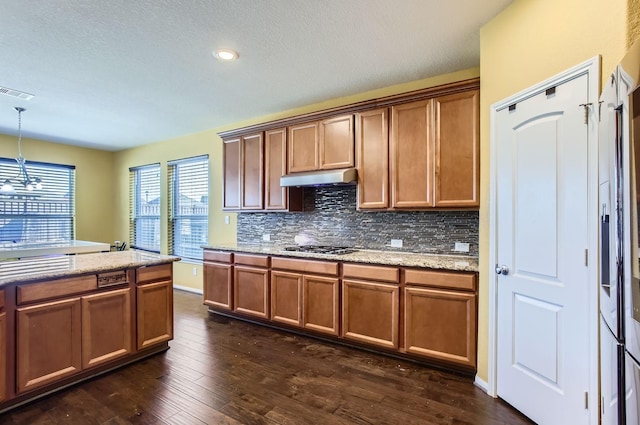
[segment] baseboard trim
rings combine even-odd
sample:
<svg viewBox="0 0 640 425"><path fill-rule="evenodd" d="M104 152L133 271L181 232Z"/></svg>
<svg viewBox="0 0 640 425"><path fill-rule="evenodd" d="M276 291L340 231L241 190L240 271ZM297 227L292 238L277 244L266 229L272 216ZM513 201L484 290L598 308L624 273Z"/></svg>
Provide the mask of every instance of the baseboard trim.
<svg viewBox="0 0 640 425"><path fill-rule="evenodd" d="M474 385L475 385L483 390L489 394L489 387L487 382L480 378L479 378L477 374L476 375L474 381Z"/></svg>
<svg viewBox="0 0 640 425"><path fill-rule="evenodd" d="M195 293L196 294L203 295L203 290L198 289L190 287L183 286L174 284L173 287L175 289L187 292Z"/></svg>

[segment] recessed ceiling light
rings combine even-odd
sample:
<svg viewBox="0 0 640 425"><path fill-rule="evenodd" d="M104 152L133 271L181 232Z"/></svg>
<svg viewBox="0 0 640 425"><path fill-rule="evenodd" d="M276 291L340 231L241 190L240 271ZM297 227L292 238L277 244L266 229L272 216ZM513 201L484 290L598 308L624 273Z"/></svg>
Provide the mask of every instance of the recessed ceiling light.
<svg viewBox="0 0 640 425"><path fill-rule="evenodd" d="M213 54L216 58L222 61L232 61L237 59L238 57L238 53L233 50L227 49L218 49L220 50L216 50Z"/></svg>

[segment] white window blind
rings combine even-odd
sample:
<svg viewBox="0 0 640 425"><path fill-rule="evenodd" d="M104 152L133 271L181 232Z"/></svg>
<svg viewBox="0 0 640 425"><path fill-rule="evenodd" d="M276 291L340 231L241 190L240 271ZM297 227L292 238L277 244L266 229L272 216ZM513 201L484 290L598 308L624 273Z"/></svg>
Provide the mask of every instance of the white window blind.
<svg viewBox="0 0 640 425"><path fill-rule="evenodd" d="M130 243L133 248L160 253L160 164L153 164L144 166L130 168Z"/></svg>
<svg viewBox="0 0 640 425"><path fill-rule="evenodd" d="M29 191L20 184L13 184L16 194L0 194L0 243L32 243L68 241L74 239L75 219L75 167L71 166L27 161L25 165L30 176L40 178L43 183L43 188ZM19 169L16 159L0 158L0 184L7 179L14 179L19 173Z"/></svg>
<svg viewBox="0 0 640 425"><path fill-rule="evenodd" d="M201 260L203 253L201 246L208 243L208 203L209 181L209 166L208 155L172 161L168 163L169 193L169 245L170 253L184 258Z"/></svg>

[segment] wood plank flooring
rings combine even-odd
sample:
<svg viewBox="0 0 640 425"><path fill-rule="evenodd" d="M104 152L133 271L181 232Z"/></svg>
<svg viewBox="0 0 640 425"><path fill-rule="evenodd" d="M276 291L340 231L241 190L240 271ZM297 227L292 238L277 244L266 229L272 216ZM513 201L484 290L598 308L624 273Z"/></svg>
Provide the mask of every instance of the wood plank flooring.
<svg viewBox="0 0 640 425"><path fill-rule="evenodd" d="M288 425L311 424L385 424L458 425L501 424L516 425L533 423L502 401L493 399L473 384L470 378L457 376L411 363L229 319L210 319L199 295L175 291L175 338L169 351L75 386L0 415L0 424L236 424L273 424Z"/></svg>

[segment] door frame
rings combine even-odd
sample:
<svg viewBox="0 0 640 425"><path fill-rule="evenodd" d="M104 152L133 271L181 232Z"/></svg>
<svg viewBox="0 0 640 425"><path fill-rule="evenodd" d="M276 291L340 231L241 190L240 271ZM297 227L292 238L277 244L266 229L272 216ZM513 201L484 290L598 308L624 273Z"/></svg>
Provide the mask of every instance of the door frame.
<svg viewBox="0 0 640 425"><path fill-rule="evenodd" d="M587 224L589 229L588 236L588 264L586 288L588 288L588 308L590 312L587 325L589 330L588 354L589 358L589 394L588 399L590 423L597 424L599 415L599 378L598 374L599 354L598 249L598 164L598 102L600 90L600 56L598 55L561 73L491 105L490 110L490 197L489 205L490 215L489 254L487 268L489 274L488 381L485 385L475 377L480 386L485 386L488 394L497 398L497 310L498 306L497 277L494 270L497 259L497 196L496 192L497 156L497 113L508 106L522 101L570 80L586 74L588 78L588 97L591 104L589 113L587 157L588 201Z"/></svg>

